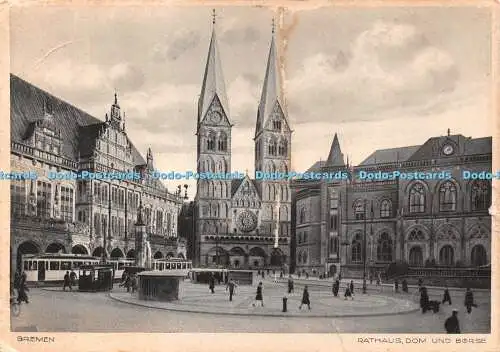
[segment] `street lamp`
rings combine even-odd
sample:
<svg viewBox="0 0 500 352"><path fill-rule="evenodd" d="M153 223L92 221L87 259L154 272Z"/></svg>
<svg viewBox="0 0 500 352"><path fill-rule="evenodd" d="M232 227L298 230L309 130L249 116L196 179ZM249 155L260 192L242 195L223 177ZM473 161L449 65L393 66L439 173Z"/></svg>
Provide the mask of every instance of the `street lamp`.
<svg viewBox="0 0 500 352"><path fill-rule="evenodd" d="M366 213L367 199L364 199L364 227L363 248L363 286L362 291L365 295L367 290L366 283L366 264L367 260L366 255L366 242L367 232L366 227L367 223L366 222L367 218Z"/></svg>

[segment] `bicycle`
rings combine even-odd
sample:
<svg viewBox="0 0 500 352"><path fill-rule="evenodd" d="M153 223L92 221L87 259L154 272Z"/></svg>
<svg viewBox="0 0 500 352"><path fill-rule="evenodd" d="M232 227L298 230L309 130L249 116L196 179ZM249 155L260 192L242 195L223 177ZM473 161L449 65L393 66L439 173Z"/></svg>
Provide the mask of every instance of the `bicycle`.
<svg viewBox="0 0 500 352"><path fill-rule="evenodd" d="M21 310L21 306L20 304L15 297L11 297L10 299L10 303L11 313L13 316L18 317L20 314Z"/></svg>

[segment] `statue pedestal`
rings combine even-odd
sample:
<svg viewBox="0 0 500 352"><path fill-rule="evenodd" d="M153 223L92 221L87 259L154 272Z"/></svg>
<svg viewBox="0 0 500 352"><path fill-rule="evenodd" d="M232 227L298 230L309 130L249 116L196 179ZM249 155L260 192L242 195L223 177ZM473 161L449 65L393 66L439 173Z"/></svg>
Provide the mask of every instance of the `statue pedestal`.
<svg viewBox="0 0 500 352"><path fill-rule="evenodd" d="M139 280L138 296L139 300L168 301L173 301L180 300L183 296L183 288L184 278L188 275L188 270L171 270L167 271L145 271L138 274Z"/></svg>

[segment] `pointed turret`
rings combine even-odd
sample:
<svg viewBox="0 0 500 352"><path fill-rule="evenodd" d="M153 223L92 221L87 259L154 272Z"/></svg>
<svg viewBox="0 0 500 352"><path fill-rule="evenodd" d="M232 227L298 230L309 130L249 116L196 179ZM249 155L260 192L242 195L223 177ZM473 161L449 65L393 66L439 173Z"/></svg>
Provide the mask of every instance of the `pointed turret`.
<svg viewBox="0 0 500 352"><path fill-rule="evenodd" d="M344 165L343 153L341 152L340 145L338 139L337 133L335 133L334 137L328 157L326 161L325 166L344 166L345 164Z"/></svg>
<svg viewBox="0 0 500 352"><path fill-rule="evenodd" d="M214 14L212 35L211 38L208 54L198 106L198 124L202 121L215 97L218 99L226 116L229 116L229 107L226 92L220 56L217 43L215 27L215 12Z"/></svg>
<svg viewBox="0 0 500 352"><path fill-rule="evenodd" d="M268 57L267 64L261 97L258 110L256 129L256 135L259 130L265 126L265 122L270 116L277 102L278 102L282 110L284 109L283 101L281 96L282 92L281 87L280 73L277 50L275 42L275 35L274 22L273 20L272 37Z"/></svg>
<svg viewBox="0 0 500 352"><path fill-rule="evenodd" d="M148 148L147 153L146 160L147 158L147 166L149 167L153 167L153 156L151 148Z"/></svg>

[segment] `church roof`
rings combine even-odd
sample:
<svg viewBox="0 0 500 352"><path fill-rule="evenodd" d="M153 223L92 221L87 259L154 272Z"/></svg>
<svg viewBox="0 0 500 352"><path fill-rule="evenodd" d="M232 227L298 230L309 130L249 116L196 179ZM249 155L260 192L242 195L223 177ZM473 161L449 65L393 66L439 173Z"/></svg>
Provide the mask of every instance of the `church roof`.
<svg viewBox="0 0 500 352"><path fill-rule="evenodd" d="M278 103L284 113L284 107L282 97L282 91L278 58L274 35L273 35L270 47L264 81L262 91L261 98L258 109L257 120L257 126L263 127L266 121L273 111L277 103Z"/></svg>
<svg viewBox="0 0 500 352"><path fill-rule="evenodd" d="M458 154L464 156L480 154L491 154L492 148L492 137L485 137L473 139L460 135L449 135L447 136L442 136L430 138L407 160L410 161L433 159L440 157L442 148L445 144L451 144L458 150L454 155Z"/></svg>
<svg viewBox="0 0 500 352"><path fill-rule="evenodd" d="M34 122L42 119L45 113L44 108L50 101L51 110L51 114L55 124L61 132L62 145L61 156L77 161L79 155L90 154L99 130L104 125L103 121L98 119L76 107L35 86L15 75L11 73L10 77L11 123L11 140L23 143L28 135L33 134ZM136 165L145 164L145 161L132 143L132 154Z"/></svg>
<svg viewBox="0 0 500 352"><path fill-rule="evenodd" d="M343 156L339 143L337 133L335 133L328 157L324 166L345 166Z"/></svg>
<svg viewBox="0 0 500 352"><path fill-rule="evenodd" d="M360 166L389 163L400 162L406 161L420 146L409 146L405 147L394 148L384 149L379 149L374 152L362 162L358 165Z"/></svg>
<svg viewBox="0 0 500 352"><path fill-rule="evenodd" d="M203 80L201 92L198 105L198 123L200 123L203 119L214 99L217 97L226 115L229 116L229 106L225 86L220 56L217 43L215 27L212 32L212 33Z"/></svg>
<svg viewBox="0 0 500 352"><path fill-rule="evenodd" d="M233 197L238 190L244 179L248 178L248 176L243 177L245 178L237 179L232 179L231 182L231 197ZM255 188L259 197L261 196L260 193L259 183L258 180L253 179L249 179Z"/></svg>

